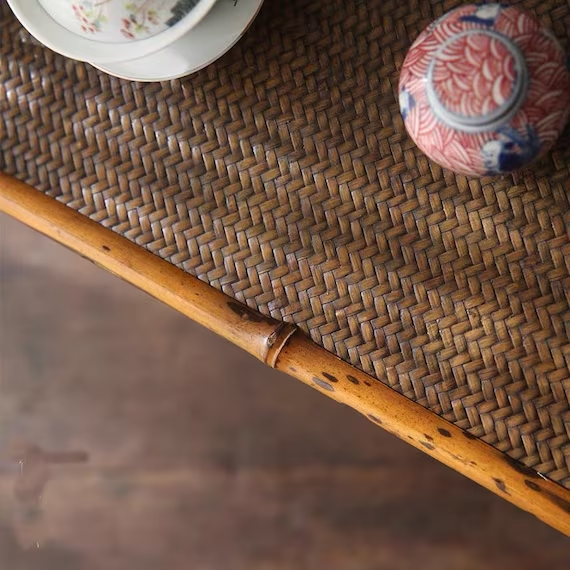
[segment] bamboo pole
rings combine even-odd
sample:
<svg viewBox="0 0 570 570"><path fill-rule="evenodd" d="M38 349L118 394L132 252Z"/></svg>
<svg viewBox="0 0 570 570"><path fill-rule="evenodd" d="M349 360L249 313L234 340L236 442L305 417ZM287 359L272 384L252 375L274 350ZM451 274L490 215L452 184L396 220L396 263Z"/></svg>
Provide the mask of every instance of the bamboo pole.
<svg viewBox="0 0 570 570"><path fill-rule="evenodd" d="M294 377L330 397L355 409L376 424L542 520L570 537L570 491L555 483L403 396L377 380L353 367L315 344L292 325L274 320L238 302L126 239L40 192L0 172L0 210L61 243L114 274L131 283L242 348L263 362Z"/></svg>

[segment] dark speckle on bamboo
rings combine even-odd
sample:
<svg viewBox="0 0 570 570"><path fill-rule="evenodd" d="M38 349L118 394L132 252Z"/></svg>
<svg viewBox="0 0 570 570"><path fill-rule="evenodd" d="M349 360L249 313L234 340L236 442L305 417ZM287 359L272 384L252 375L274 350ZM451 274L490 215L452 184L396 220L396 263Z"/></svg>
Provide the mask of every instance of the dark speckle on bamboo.
<svg viewBox="0 0 570 570"><path fill-rule="evenodd" d="M357 385L359 384L359 380L353 376L351 375L347 375L346 378L352 383Z"/></svg>
<svg viewBox="0 0 570 570"><path fill-rule="evenodd" d="M446 429L442 428L438 428L438 432L443 436L447 438L451 438L452 436L450 432Z"/></svg>
<svg viewBox="0 0 570 570"><path fill-rule="evenodd" d="M559 507L566 512L570 514L570 501L567 500L559 496L546 488L542 488L540 485L533 481L525 479L525 485L532 490L539 493L546 495L551 502Z"/></svg>
<svg viewBox="0 0 570 570"><path fill-rule="evenodd" d="M322 373L324 377L328 380L332 382L338 382L338 379L333 375L329 373L323 371Z"/></svg>
<svg viewBox="0 0 570 570"><path fill-rule="evenodd" d="M365 383L365 385L369 386L373 385L368 381L363 382Z"/></svg>
<svg viewBox="0 0 570 570"><path fill-rule="evenodd" d="M382 420L381 420L374 415L372 414L368 414L368 418L375 423L379 425L381 425L383 424Z"/></svg>
<svg viewBox="0 0 570 570"><path fill-rule="evenodd" d="M328 391L334 392L335 390L333 386L329 383L324 380L321 379L316 377L313 377L313 381L317 386Z"/></svg>
<svg viewBox="0 0 570 570"><path fill-rule="evenodd" d="M503 480L497 478L493 478L493 480L497 488L502 492L506 494L511 494L507 491L506 486Z"/></svg>
<svg viewBox="0 0 570 570"><path fill-rule="evenodd" d="M526 479L525 480L525 485L532 490L536 492L541 492L541 488L540 487L536 482Z"/></svg>
<svg viewBox="0 0 570 570"><path fill-rule="evenodd" d="M227 305L230 309L244 321L247 321L257 323L265 322L272 323L273 321L272 319L261 314L247 306L237 302L233 301L229 301Z"/></svg>
<svg viewBox="0 0 570 570"><path fill-rule="evenodd" d="M102 245L102 249L105 251L110 252L111 250L111 248L110 247L106 245Z"/></svg>
<svg viewBox="0 0 570 570"><path fill-rule="evenodd" d="M521 474L533 478L540 478L537 472L533 469L523 464L507 455L505 455L504 458L506 463L515 470Z"/></svg>
<svg viewBox="0 0 570 570"><path fill-rule="evenodd" d="M570 501L567 500L546 489L542 489L543 494L547 495L551 502L555 504L567 513L570 513Z"/></svg>
<svg viewBox="0 0 570 570"><path fill-rule="evenodd" d="M418 442L423 446L430 450L436 449L435 448L435 446L430 443L423 441Z"/></svg>
<svg viewBox="0 0 570 570"><path fill-rule="evenodd" d="M431 436L427 434L424 434L424 436L429 442L433 442L434 440L435 439Z"/></svg>

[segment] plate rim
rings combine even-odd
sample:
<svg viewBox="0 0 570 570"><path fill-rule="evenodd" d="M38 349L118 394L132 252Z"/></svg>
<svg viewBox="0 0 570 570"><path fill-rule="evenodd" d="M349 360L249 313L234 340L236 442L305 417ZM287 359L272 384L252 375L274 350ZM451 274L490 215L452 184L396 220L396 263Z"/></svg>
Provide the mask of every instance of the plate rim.
<svg viewBox="0 0 570 570"><path fill-rule="evenodd" d="M247 32L259 14L264 4L265 0L251 0L257 4L251 16L244 26L240 30L217 54L196 66L187 69L181 72L177 72L173 74L157 77L142 77L127 74L113 70L114 64L103 64L92 62L86 62L95 68L114 77L125 80L144 83L161 82L165 82L189 76L207 67L219 59L234 47L243 37ZM130 62L141 60L169 49L174 45L193 33L194 29L191 29L180 38L168 46L152 54L131 60L116 62L121 66ZM206 24L212 13L208 13L201 23L202 25Z"/></svg>

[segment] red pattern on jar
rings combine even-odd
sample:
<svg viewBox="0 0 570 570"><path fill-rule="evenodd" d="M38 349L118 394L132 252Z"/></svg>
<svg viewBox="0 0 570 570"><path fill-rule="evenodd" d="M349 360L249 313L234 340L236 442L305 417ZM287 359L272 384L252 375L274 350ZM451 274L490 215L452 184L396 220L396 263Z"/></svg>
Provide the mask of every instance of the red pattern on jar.
<svg viewBox="0 0 570 570"><path fill-rule="evenodd" d="M498 39L481 33L460 36L454 41L447 43L437 54L433 71L432 80L435 92L442 104L450 111L468 117L474 117L487 114L503 106L512 94L514 84L516 80L515 59L505 44Z"/></svg>
<svg viewBox="0 0 570 570"><path fill-rule="evenodd" d="M562 131L569 113L570 74L566 68L564 54L554 37L532 17L514 7L464 5L448 13L425 30L411 48L405 61L400 80L400 104L407 130L420 149L441 165L457 172L473 175L501 172L489 166L492 162L492 151L501 144L529 159L551 147ZM529 81L525 101L514 117L502 129L471 133L451 128L434 114L427 99L426 90L428 67L442 45L454 35L469 30L494 31L509 37L523 54L526 62ZM510 96L515 76L515 62L504 44L483 34L471 34L468 39L453 41L443 53L443 57L448 59L449 69L442 64L434 66L434 87L438 98L450 111L470 117L498 108ZM517 164L517 160L511 161L504 164ZM481 65L474 65L478 58Z"/></svg>

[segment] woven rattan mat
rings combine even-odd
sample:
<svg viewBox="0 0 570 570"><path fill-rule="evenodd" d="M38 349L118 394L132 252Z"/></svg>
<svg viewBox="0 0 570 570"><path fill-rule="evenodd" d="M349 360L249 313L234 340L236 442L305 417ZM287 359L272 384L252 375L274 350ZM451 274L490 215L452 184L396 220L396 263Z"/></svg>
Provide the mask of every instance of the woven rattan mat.
<svg viewBox="0 0 570 570"><path fill-rule="evenodd" d="M462 2L410 0L268 0L250 31L225 57L191 78L159 84L138 84L112 78L89 66L62 58L32 41L2 3L0 62L0 167L261 312L298 324L319 344L440 415L570 488L570 202L570 157L568 133L554 152L521 176L478 180L458 177L429 162L406 136L395 98L400 67L411 42L429 21ZM529 0L519 3L534 12L567 44L570 16L569 0Z"/></svg>

